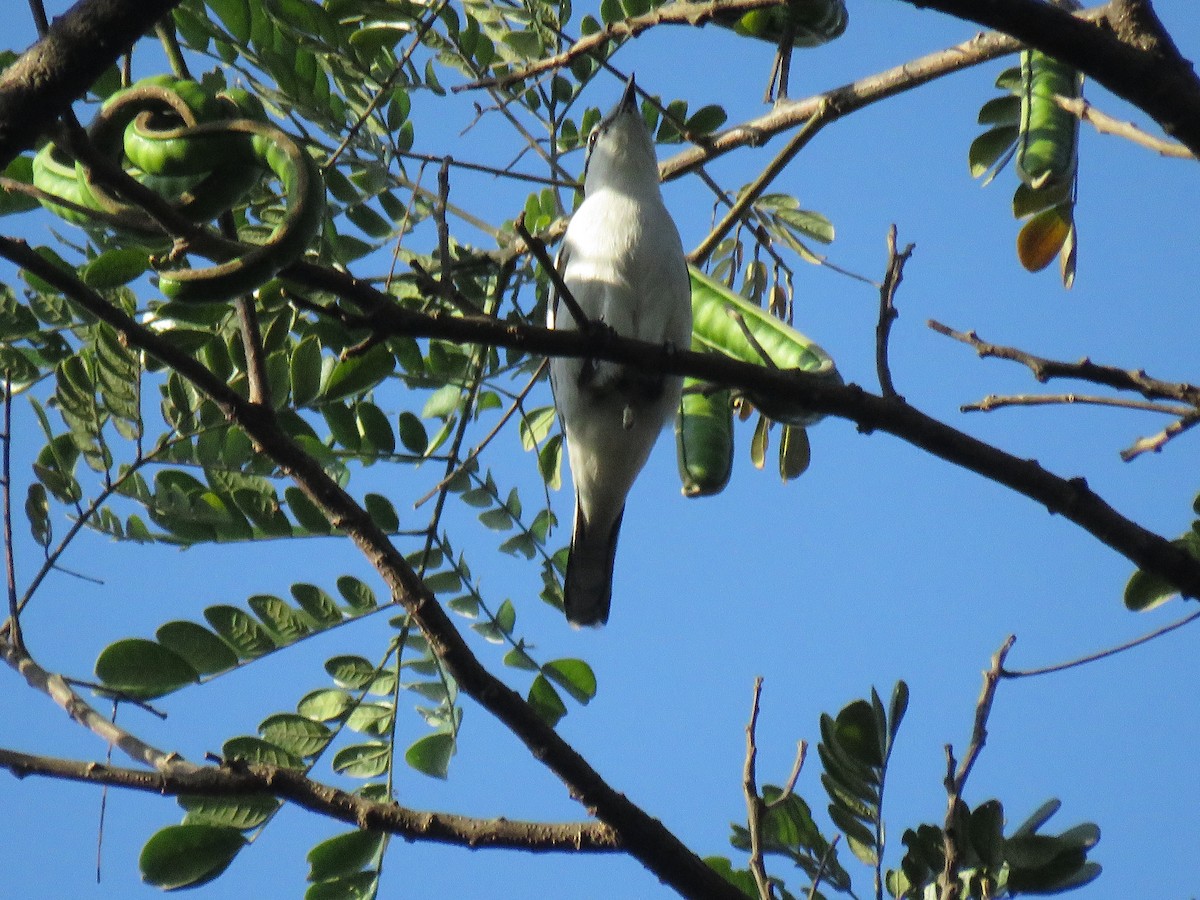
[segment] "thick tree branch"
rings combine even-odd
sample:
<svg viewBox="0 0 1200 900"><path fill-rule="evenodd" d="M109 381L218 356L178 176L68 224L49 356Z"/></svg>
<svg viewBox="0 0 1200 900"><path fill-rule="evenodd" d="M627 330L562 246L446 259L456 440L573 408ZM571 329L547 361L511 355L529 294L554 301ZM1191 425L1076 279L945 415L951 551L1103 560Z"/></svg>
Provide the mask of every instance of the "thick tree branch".
<svg viewBox="0 0 1200 900"><path fill-rule="evenodd" d="M178 4L180 0L81 0L64 15L54 20L46 37L36 43L0 75L0 170L4 169L19 153L31 146L109 66L143 34Z"/></svg>
<svg viewBox="0 0 1200 900"><path fill-rule="evenodd" d="M113 327L130 345L142 349L189 380L219 406L231 422L242 428L264 454L272 459L324 513L333 526L347 534L386 582L396 602L401 604L421 628L430 646L464 693L476 700L529 748L530 752L564 782L572 796L618 833L629 854L682 895L717 900L744 900L742 894L696 856L667 828L613 788L516 693L481 664L431 592L365 510L334 479L283 430L271 409L250 403L192 357L108 303L71 273L48 262L22 242L0 237L0 255L40 276L96 317ZM365 287L328 270L335 283ZM370 292L376 302L394 302L385 295ZM538 332L561 340L561 334L538 328Z"/></svg>
<svg viewBox="0 0 1200 900"><path fill-rule="evenodd" d="M1110 91L1137 106L1157 121L1166 133L1186 145L1193 155L1200 155L1200 84L1191 62L1183 57L1147 0L1115 0L1103 6L1074 15L1042 0L901 0L919 8L929 8L1009 34L1026 45L1037 48L1077 68Z"/></svg>
<svg viewBox="0 0 1200 900"><path fill-rule="evenodd" d="M490 819L410 809L391 802L378 802L311 780L298 771L271 766L236 762L218 767L195 768L184 771L155 772L28 754L0 748L0 766L18 777L33 775L148 792L166 796L193 795L223 797L266 793L325 816L362 828L398 835L407 840L437 842L479 849L513 849L534 852L561 851L599 853L625 852L615 831L601 822L552 823Z"/></svg>

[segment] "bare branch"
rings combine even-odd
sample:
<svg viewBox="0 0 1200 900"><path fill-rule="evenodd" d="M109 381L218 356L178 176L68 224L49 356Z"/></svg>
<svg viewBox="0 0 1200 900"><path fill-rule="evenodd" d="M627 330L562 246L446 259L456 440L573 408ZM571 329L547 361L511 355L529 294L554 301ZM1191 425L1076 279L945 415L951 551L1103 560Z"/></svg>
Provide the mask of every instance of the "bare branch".
<svg viewBox="0 0 1200 900"><path fill-rule="evenodd" d="M892 325L899 314L895 306L895 294L903 278L903 270L916 245L909 243L902 252L897 250L897 229L894 224L889 227L887 238L888 260L887 270L880 288L880 301L879 316L876 329L876 366L882 397L904 399L897 394L892 380L888 358L888 342Z"/></svg>
<svg viewBox="0 0 1200 900"><path fill-rule="evenodd" d="M992 657L990 668L984 672L984 681L976 706L971 738L966 752L956 769L952 745L946 744L947 769L945 783L947 794L947 809L943 830L945 854L945 862L941 881L944 900L955 900L960 896L959 867L959 845L968 837L959 833L959 812L962 802L962 795L971 772L986 742L987 734L987 722L995 697L995 693L1003 672L1005 658L1015 642L1015 636L1010 635Z"/></svg>
<svg viewBox="0 0 1200 900"><path fill-rule="evenodd" d="M1151 400L1175 400L1194 408L1200 407L1200 386L1179 382L1170 382L1148 376L1143 370L1127 370L1111 366L1099 365L1086 358L1073 362L1054 360L1032 354L1014 347L989 343L983 340L973 331L957 331L937 321L931 320L926 323L932 330L971 346L981 358L993 357L1010 360L1025 365L1040 383L1056 378L1070 378L1139 393Z"/></svg>
<svg viewBox="0 0 1200 900"><path fill-rule="evenodd" d="M1189 430L1200 422L1200 412L1194 412L1175 421L1156 434L1151 436L1141 438L1130 447L1122 451L1120 455L1123 461L1130 461L1143 454L1150 452L1159 453L1170 440Z"/></svg>
<svg viewBox="0 0 1200 900"><path fill-rule="evenodd" d="M1185 416L1194 411L1192 407L1186 407L1150 401L1144 401L1121 397L1096 396L1067 393L1063 394L1033 395L989 395L975 403L960 405L960 412L987 412L1014 406L1075 405L1095 405L1159 413L1176 416Z"/></svg>
<svg viewBox="0 0 1200 900"><path fill-rule="evenodd" d="M1065 662L1027 670L1014 670L1002 668L1001 677L1005 679L1014 679L1037 676L1069 670L1120 654L1161 637L1200 619L1200 610L1167 625L1119 645L1112 647Z"/></svg>
<svg viewBox="0 0 1200 900"><path fill-rule="evenodd" d="M758 791L756 776L756 761L757 757L756 732L763 678L757 676L754 682L752 704L749 720L746 726L746 750L742 783L747 810L747 817L750 847L749 866L759 893L760 900L771 900L774 896L773 888L766 872L763 855L761 830L763 818L766 812L766 806Z"/></svg>
<svg viewBox="0 0 1200 900"><path fill-rule="evenodd" d="M600 822L551 823L478 818L446 813L415 810L390 801L378 802L314 781L295 770L236 761L220 766L198 767L188 771L155 772L27 754L0 748L0 766L18 777L37 776L130 789L167 796L192 795L226 797L265 792L319 814L363 828L397 835L406 839L458 845L476 849L514 849L535 852L613 853L625 851L615 830Z"/></svg>
<svg viewBox="0 0 1200 900"><path fill-rule="evenodd" d="M1183 145L1175 141L1154 137L1131 122L1123 122L1102 112L1082 97L1071 98L1058 95L1054 98L1059 106L1091 126L1099 133L1121 137L1166 157L1194 160L1195 156Z"/></svg>

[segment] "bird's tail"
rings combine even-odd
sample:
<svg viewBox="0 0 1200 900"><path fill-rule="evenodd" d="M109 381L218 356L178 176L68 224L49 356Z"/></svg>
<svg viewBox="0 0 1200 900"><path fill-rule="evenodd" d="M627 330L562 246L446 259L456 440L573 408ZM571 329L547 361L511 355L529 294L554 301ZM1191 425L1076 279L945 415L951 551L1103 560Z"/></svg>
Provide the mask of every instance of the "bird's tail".
<svg viewBox="0 0 1200 900"><path fill-rule="evenodd" d="M590 528L577 502L571 544L564 583L564 607L567 619L573 626L596 626L605 624L609 616L615 555L618 536L624 512L623 507L608 531Z"/></svg>

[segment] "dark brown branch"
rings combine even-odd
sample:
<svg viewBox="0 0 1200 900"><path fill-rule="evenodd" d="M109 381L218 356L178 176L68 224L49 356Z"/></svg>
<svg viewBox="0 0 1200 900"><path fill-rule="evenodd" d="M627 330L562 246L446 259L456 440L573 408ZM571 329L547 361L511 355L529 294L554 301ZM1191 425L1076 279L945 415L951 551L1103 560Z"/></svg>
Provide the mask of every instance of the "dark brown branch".
<svg viewBox="0 0 1200 900"><path fill-rule="evenodd" d="M902 0L918 8L930 8L1005 33L1085 72L1089 77L1150 115L1167 134L1181 141L1195 155L1200 155L1200 84L1191 62L1182 56L1147 0L1123 0L1074 15L1042 0Z"/></svg>
<svg viewBox="0 0 1200 900"><path fill-rule="evenodd" d="M55 121L105 70L143 34L178 4L180 0L82 0L53 22L46 37L36 43L0 75L0 170L4 169L18 153L34 145L39 135L46 133Z"/></svg>
<svg viewBox="0 0 1200 900"><path fill-rule="evenodd" d="M405 608L463 692L474 699L527 746L532 754L560 778L574 798L617 832L630 855L683 896L730 900L745 900L742 894L696 856L667 828L613 788L516 693L481 664L431 592L365 510L333 478L284 431L271 410L248 402L194 359L108 303L71 273L44 259L22 242L0 237L0 255L40 276L89 312L116 329L130 345L141 348L189 380L250 436L259 450L276 462L323 512L333 526L347 534L386 582L396 602ZM375 302L383 296L331 270L325 275L355 293L366 290ZM536 329L554 342L586 344L587 336ZM419 320L444 321L452 318L396 310ZM504 328L502 323L480 317L454 320L484 322ZM288 272L318 268L293 266ZM388 307L380 306L374 313L385 315ZM509 326L512 334L526 330Z"/></svg>
<svg viewBox="0 0 1200 900"><path fill-rule="evenodd" d="M153 793L165 796L193 795L223 797L266 793L309 810L358 827L397 835L407 840L450 844L476 849L510 849L531 852L575 852L602 853L625 852L615 831L601 822L552 823L490 819L410 809L391 802L378 802L308 779L299 771L264 765L235 762L226 765L198 768L191 771L163 773L34 755L0 748L0 766L20 778L32 775Z"/></svg>
<svg viewBox="0 0 1200 900"><path fill-rule="evenodd" d="M884 278L880 286L880 305L876 331L876 368L882 396L886 398L902 398L897 394L892 380L888 358L888 346L891 327L899 314L895 306L895 294L903 278L903 270L916 245L909 243L902 252L897 250L897 229L894 224L889 227L887 238L888 263Z"/></svg>

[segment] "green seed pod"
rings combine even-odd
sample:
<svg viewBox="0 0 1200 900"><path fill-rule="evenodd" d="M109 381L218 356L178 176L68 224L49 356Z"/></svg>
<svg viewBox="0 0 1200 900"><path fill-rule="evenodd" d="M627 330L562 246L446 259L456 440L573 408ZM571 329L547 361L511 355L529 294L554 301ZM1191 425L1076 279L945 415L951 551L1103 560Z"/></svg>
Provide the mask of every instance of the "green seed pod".
<svg viewBox="0 0 1200 900"><path fill-rule="evenodd" d="M682 482L682 493L688 497L708 496L721 492L729 481L733 462L733 424L732 391L726 388L704 390L708 386L696 379L686 378L684 384L684 392L675 427L678 466Z"/></svg>
<svg viewBox="0 0 1200 900"><path fill-rule="evenodd" d="M1069 185L1074 181L1077 161L1078 118L1061 108L1055 98L1061 96L1072 99L1080 97L1082 89L1082 76L1077 70L1054 59L1039 51L1026 51L1021 54L1021 117L1015 168L1023 182L1035 190L1062 185Z"/></svg>

